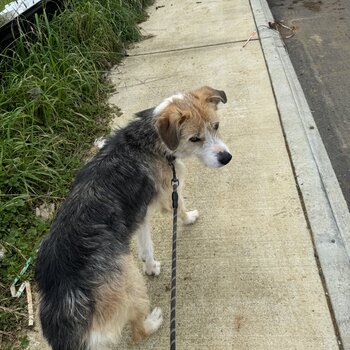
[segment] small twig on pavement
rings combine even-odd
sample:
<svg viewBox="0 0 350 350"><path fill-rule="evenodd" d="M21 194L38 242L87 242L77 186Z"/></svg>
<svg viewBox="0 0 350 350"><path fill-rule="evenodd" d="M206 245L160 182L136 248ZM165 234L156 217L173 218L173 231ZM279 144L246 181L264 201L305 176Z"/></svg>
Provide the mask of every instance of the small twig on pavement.
<svg viewBox="0 0 350 350"><path fill-rule="evenodd" d="M249 42L249 41L255 37L257 33L254 31L250 34L250 35L249 37L243 45L242 48L244 48Z"/></svg>

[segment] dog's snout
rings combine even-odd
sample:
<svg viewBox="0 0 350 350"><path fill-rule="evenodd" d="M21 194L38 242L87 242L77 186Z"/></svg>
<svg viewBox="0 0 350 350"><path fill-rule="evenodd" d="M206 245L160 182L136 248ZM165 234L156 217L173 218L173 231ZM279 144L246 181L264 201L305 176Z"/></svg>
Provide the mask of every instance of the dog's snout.
<svg viewBox="0 0 350 350"><path fill-rule="evenodd" d="M232 155L228 152L224 151L225 152L219 152L217 158L218 156L218 161L223 165L224 165L228 164L231 160L232 159Z"/></svg>

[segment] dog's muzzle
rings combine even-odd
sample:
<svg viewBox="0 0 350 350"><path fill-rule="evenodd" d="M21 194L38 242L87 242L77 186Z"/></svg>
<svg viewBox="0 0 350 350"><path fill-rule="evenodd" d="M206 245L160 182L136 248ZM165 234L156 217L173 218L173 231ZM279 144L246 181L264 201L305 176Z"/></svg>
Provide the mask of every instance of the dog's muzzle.
<svg viewBox="0 0 350 350"><path fill-rule="evenodd" d="M228 164L231 160L232 159L232 155L229 152L225 151L223 152L219 152L217 156L217 158L220 164L224 165Z"/></svg>

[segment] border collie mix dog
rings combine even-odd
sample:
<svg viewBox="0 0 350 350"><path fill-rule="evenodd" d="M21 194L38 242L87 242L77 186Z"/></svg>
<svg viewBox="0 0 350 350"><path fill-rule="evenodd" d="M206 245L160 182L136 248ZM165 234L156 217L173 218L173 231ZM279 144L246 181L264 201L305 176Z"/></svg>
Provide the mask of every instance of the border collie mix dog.
<svg viewBox="0 0 350 350"><path fill-rule="evenodd" d="M175 157L175 165L181 182L182 158L196 156L209 167L221 167L232 159L226 145L220 140L218 132L219 120L216 111L218 102L227 102L225 92L206 87L194 91L169 97L156 107L137 113L136 118L109 138L98 154L79 171L69 195L58 211L49 234L41 244L36 265L36 277L40 296L39 313L44 336L54 350L87 350L107 349L116 343L125 324L131 322L134 341L139 341L156 331L162 323L162 314L159 308L149 310L149 301L143 279L134 262L130 252L130 240L137 230L140 257L144 262L145 274L160 274L160 263L154 260L149 224L150 213L157 204L171 211L171 170L167 159ZM198 216L197 210L186 212L180 186L179 216L185 224L194 223Z"/></svg>

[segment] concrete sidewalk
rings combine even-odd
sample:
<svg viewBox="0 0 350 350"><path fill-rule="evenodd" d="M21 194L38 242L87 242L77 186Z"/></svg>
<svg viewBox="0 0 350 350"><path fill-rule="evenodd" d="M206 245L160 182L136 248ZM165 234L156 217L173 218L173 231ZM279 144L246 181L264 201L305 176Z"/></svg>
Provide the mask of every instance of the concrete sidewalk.
<svg viewBox="0 0 350 350"><path fill-rule="evenodd" d="M187 162L188 172L186 189L188 209L199 209L201 217L192 227L180 227L178 236L177 331L177 348L186 350L199 349L311 349L324 350L339 349L322 282L314 256L314 248L298 193L280 122L272 87L259 40L253 40L243 49L243 44L256 27L248 0L226 0L208 1L180 0L172 2L160 0L150 10L150 19L142 25L144 33L155 35L151 39L145 40L128 52L130 56L111 75L117 91L110 101L121 108L123 115L114 121L114 126L125 124L135 112L154 106L164 98L176 92L207 85L224 90L229 102L221 108L222 121L220 125L222 136L232 151L233 159L227 167L216 170L204 168L196 159ZM162 262L162 272L158 278L146 278L152 306L162 306L165 322L161 330L140 345L132 345L127 329L118 349L169 349L169 298L171 243L171 217L160 215L154 219L153 233L156 257Z"/></svg>

